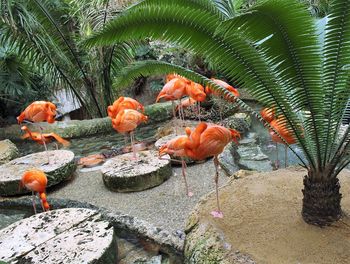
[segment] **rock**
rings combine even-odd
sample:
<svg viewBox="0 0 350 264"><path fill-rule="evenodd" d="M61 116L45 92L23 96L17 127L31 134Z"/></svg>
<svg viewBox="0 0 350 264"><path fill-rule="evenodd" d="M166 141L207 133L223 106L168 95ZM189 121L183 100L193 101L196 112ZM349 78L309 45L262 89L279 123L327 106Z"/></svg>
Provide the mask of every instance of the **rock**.
<svg viewBox="0 0 350 264"><path fill-rule="evenodd" d="M28 127L34 131L38 131L38 124L44 129L44 133L54 132L64 138L76 138L89 136L97 134L101 134L114 131L111 124L111 120L108 116L104 118L98 118L87 120L80 120L58 121L52 124L44 123L31 124L27 124ZM159 103L150 105L145 107L145 113L150 117L146 125L154 124L160 122L170 119L171 115L171 103L167 102L165 103ZM0 128L0 138L7 138L17 140L19 140L22 134L21 129L20 130L21 125L11 125L11 126Z"/></svg>
<svg viewBox="0 0 350 264"><path fill-rule="evenodd" d="M20 190L19 188L19 184L23 174L27 169L36 168L43 170L46 174L48 178L48 187L55 185L70 177L73 173L76 167L74 160L74 153L67 150L53 150L55 151L41 152L28 155L11 161L5 164L0 166L0 195L3 196L26 193L31 192L24 188ZM49 155L50 164L47 164L47 155Z"/></svg>
<svg viewBox="0 0 350 264"><path fill-rule="evenodd" d="M241 179L254 174L258 172L254 171L246 170L243 170L242 169L238 171L232 175L235 179Z"/></svg>
<svg viewBox="0 0 350 264"><path fill-rule="evenodd" d="M218 157L221 168L225 171L228 176L232 176L233 174L239 170L239 168L236 163L234 157L234 153L236 148L237 148L235 143L229 143L224 149L224 150Z"/></svg>
<svg viewBox="0 0 350 264"><path fill-rule="evenodd" d="M227 118L222 121L223 125L229 128L234 129L235 129L241 133L243 133L247 132L250 128L252 123L250 115L246 113L237 113Z"/></svg>
<svg viewBox="0 0 350 264"><path fill-rule="evenodd" d="M249 132L244 138L242 138L239 142L238 146L231 151L239 167L240 168L245 170L258 171L262 172L267 171L272 171L271 160L270 162L269 157L262 152L260 146L258 145L258 141L256 133Z"/></svg>
<svg viewBox="0 0 350 264"><path fill-rule="evenodd" d="M272 171L272 168L271 163L268 157L268 156L263 153L258 145L254 146L239 146L237 149L237 153L239 157L238 165L243 169L257 171L263 172L266 171Z"/></svg>
<svg viewBox="0 0 350 264"><path fill-rule="evenodd" d="M77 208L55 210L35 215L17 222L0 231L0 259L7 262L16 263L94 263L109 264L116 263L117 255L117 250L113 227L107 221L103 220L97 211L79 208Z"/></svg>
<svg viewBox="0 0 350 264"><path fill-rule="evenodd" d="M15 144L10 141L11 140L6 139L1 141L0 142L0 165L8 162L13 159L17 158L19 156L19 152Z"/></svg>
<svg viewBox="0 0 350 264"><path fill-rule="evenodd" d="M172 171L169 160L159 159L157 151L142 151L138 153L137 160L134 160L131 153L124 154L111 159L106 162L101 169L104 183L109 189L119 192L125 192L140 191L160 185L172 175ZM165 155L164 158L169 159L169 155Z"/></svg>

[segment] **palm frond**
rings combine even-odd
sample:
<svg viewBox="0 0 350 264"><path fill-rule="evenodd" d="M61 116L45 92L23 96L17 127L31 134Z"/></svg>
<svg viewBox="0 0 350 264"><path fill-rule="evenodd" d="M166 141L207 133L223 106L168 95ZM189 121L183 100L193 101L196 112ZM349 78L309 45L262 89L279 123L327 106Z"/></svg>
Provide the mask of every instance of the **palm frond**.
<svg viewBox="0 0 350 264"><path fill-rule="evenodd" d="M326 26L325 40L323 53L324 57L323 70L325 95L324 104L327 110L326 115L327 128L326 131L326 145L328 150L325 154L325 160L331 158L337 148L341 148L343 145L336 145L336 139L340 124L349 99L350 89L349 78L350 74L347 68L350 64L350 1L344 0L335 1L333 8L333 12L329 15L329 20Z"/></svg>

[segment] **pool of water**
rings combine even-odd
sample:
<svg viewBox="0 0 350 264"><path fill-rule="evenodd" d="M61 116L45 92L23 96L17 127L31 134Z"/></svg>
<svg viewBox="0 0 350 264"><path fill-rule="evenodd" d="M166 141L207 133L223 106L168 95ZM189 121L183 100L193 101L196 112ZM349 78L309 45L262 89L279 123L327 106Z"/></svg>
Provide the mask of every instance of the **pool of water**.
<svg viewBox="0 0 350 264"><path fill-rule="evenodd" d="M256 120L253 120L252 125L251 132L257 133L258 143L263 153L267 155L272 162L279 160L280 167L285 167L285 156L286 150L285 145L281 144L277 144L276 148L276 143L272 141L271 137L269 134L268 129L263 126L262 123ZM295 145L290 146L294 150L287 148L287 158L286 160L288 165L295 165L301 163L297 156L292 151L296 152L299 156L305 160L302 152L300 148Z"/></svg>
<svg viewBox="0 0 350 264"><path fill-rule="evenodd" d="M2 229L8 226L13 223L23 219L31 216L33 213L32 211L24 209L15 209L5 208L1 208L0 215L0 229Z"/></svg>
<svg viewBox="0 0 350 264"><path fill-rule="evenodd" d="M90 137L78 138L70 139L70 146L66 147L59 146L60 149L67 149L73 151L77 159L81 157L112 150L125 146L125 140L124 135L120 134L116 132L107 133L107 134L95 135ZM161 124L150 125L143 127L137 129L135 135L136 141L146 141L154 139L156 133L158 128L164 124L160 123ZM26 140L15 142L22 156L37 152L43 151L44 147L32 141ZM56 143L48 143L48 149L56 149ZM130 141L128 141L128 145L130 145ZM127 140L130 140L129 136Z"/></svg>

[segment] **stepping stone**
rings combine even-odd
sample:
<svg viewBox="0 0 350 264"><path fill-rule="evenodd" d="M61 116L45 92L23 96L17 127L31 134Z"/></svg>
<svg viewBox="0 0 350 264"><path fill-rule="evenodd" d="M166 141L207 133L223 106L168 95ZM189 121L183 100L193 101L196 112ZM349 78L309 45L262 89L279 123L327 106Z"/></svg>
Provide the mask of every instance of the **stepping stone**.
<svg viewBox="0 0 350 264"><path fill-rule="evenodd" d="M105 221L97 211L79 208L70 208L68 209L60 209L34 215L30 217L14 223L4 229L0 230L0 260L10 263L71 263L69 264L94 263L109 264L116 263L117 255L117 247L113 227L109 222Z"/></svg>
<svg viewBox="0 0 350 264"><path fill-rule="evenodd" d="M111 190L119 192L127 192L140 191L154 187L159 185L168 179L173 173L169 160L163 160L171 158L166 154L163 159L159 159L157 151L142 151L137 154L137 160L133 159L131 153L120 155L109 160L103 165L101 170L103 177L104 184Z"/></svg>
<svg viewBox="0 0 350 264"><path fill-rule="evenodd" d="M48 178L48 186L53 186L70 177L74 171L76 167L74 160L74 153L67 150L54 150L52 151L35 153L19 158L13 160L5 164L0 166L0 196L4 196L28 193L31 192L24 188L20 190L19 187L20 181L24 172L29 169L36 168L43 170L46 174ZM51 163L47 164L47 154Z"/></svg>

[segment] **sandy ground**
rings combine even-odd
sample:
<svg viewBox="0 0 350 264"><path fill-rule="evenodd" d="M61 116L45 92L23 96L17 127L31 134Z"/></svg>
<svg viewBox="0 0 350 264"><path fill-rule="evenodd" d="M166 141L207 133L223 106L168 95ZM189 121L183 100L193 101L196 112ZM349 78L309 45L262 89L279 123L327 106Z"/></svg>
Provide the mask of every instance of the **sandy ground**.
<svg viewBox="0 0 350 264"><path fill-rule="evenodd" d="M185 195L184 185L180 167L173 167L174 174L169 180L158 186L141 192L123 193L112 192L104 186L101 171L87 172L81 172L77 171L74 178L66 184L62 184L52 189L48 190L48 197L71 199L90 203L97 206L106 208L112 211L122 212L146 221L156 226L172 232L179 230L184 230L187 217L201 197L214 189L214 182L213 178L215 170L212 160L208 160L205 163L188 166L187 172L189 185L195 196L190 198ZM224 184L228 181L228 177L221 170L220 185Z"/></svg>
<svg viewBox="0 0 350 264"><path fill-rule="evenodd" d="M301 219L302 183L302 178L306 173L301 169L291 168L268 173L256 174L239 180L235 180L230 184L222 188L220 197L224 214L224 219L214 219L207 214L215 205L215 197L211 194L208 201L204 202L199 208L200 222L208 221L222 232L226 241L231 244L233 249L250 255L258 264L281 264L285 263L304 264L341 264L350 263L350 171L344 171L341 175L342 208L344 212L344 217L332 226L324 228L308 225Z"/></svg>

